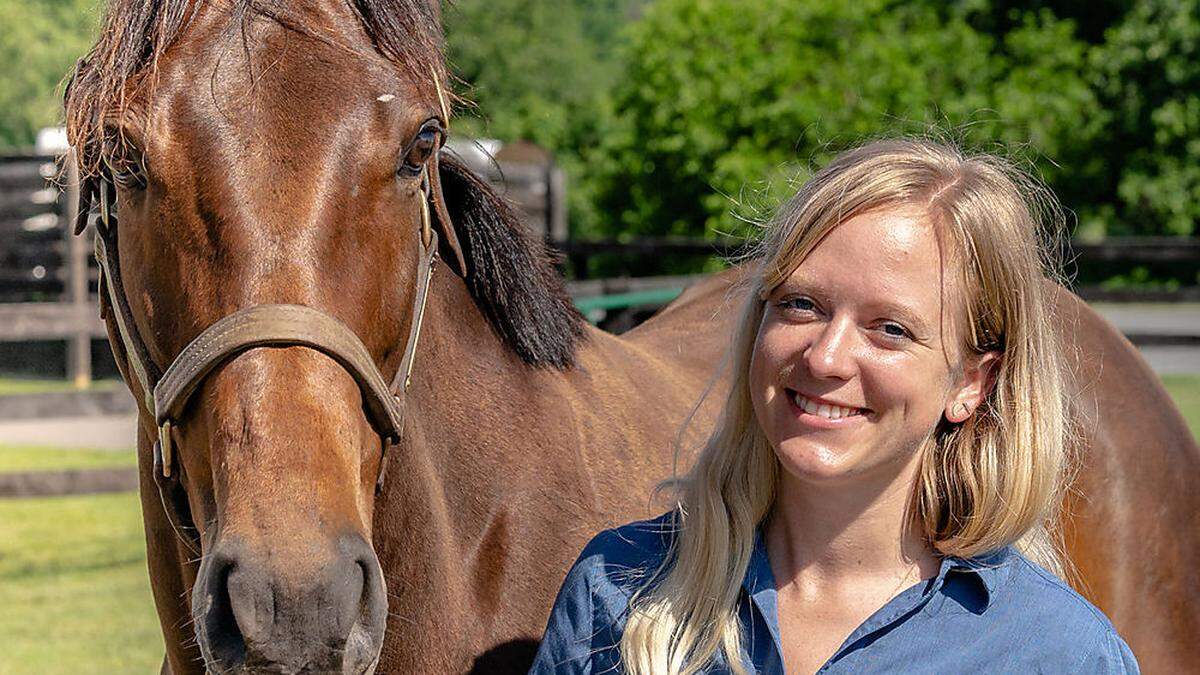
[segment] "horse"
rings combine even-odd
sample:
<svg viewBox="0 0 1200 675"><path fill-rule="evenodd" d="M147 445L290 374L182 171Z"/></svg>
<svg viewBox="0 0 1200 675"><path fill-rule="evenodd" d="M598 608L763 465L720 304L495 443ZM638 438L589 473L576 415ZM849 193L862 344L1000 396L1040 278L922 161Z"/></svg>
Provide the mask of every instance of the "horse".
<svg viewBox="0 0 1200 675"><path fill-rule="evenodd" d="M744 266L702 281L641 327L619 337L595 330L573 308L544 245L532 239L502 197L441 148L450 121L439 7L435 0L220 0L111 0L99 40L74 71L65 94L68 130L82 172L80 225L98 204L97 254L102 270L101 306L118 366L139 407L138 461L151 586L166 646L162 672L505 673L527 670L556 589L582 542L606 526L655 513L651 489L675 469L676 448L694 447L710 426L721 394L720 364ZM1196 575L1176 575L1200 552L1200 535L1186 526L1200 503L1183 488L1200 454L1156 379L1127 342L1074 296L1061 291L1064 339L1078 342L1082 467L1064 519L1066 542L1083 590L1109 613L1149 670L1196 663Z"/></svg>

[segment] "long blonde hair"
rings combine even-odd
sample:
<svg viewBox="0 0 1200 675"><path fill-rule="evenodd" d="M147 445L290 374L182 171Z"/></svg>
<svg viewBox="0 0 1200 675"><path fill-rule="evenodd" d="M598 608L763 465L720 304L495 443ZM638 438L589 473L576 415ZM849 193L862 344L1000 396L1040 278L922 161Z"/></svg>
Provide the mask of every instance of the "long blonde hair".
<svg viewBox="0 0 1200 675"><path fill-rule="evenodd" d="M921 139L875 141L840 155L814 175L767 225L728 358L731 388L714 430L691 471L677 481L676 535L666 561L634 596L620 646L623 668L633 675L688 675L704 667L720 652L735 673L742 673L737 600L753 552L754 532L772 508L781 467L756 420L750 399L748 372L767 293L785 280L831 229L860 213L886 206L917 206L927 214L963 287L962 335L966 352L998 351L1002 354L992 388L979 409L960 425L942 419L919 450L920 465L909 506L911 524L940 555L970 558L1013 544L1035 561L1062 574L1052 526L1061 494L1068 441L1067 400L1059 346L1052 329L1053 255L1057 247L1040 243L1058 236L1061 215L1051 193L1038 182L997 157L967 154L953 145Z"/></svg>

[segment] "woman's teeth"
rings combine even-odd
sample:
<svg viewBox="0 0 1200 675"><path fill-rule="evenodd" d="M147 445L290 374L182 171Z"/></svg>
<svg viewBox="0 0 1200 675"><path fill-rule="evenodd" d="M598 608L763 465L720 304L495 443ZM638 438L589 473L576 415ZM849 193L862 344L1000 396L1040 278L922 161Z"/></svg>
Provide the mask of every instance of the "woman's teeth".
<svg viewBox="0 0 1200 675"><path fill-rule="evenodd" d="M855 415L860 415L865 411L860 408L852 408L844 407L822 403L819 404L808 399L798 393L793 393L793 399L796 405L807 413L830 419L838 419Z"/></svg>

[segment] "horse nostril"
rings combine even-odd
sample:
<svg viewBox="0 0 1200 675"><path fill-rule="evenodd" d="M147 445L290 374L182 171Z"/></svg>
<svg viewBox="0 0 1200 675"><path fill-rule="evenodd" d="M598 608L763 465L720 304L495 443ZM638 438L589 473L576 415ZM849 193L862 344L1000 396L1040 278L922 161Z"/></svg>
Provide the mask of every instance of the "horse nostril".
<svg viewBox="0 0 1200 675"><path fill-rule="evenodd" d="M229 590L229 578L236 568L235 561L227 556L213 562L209 572L209 578L203 589L205 606L202 613L204 633L214 666L218 668L217 672L234 669L244 664L246 657L246 646L245 639L235 614Z"/></svg>
<svg viewBox="0 0 1200 675"><path fill-rule="evenodd" d="M364 539L353 544L356 554L354 562L357 573L351 583L356 583L357 600L354 604L355 614L345 645L346 655L353 655L359 667L368 669L378 656L382 638L383 628L386 622L387 605L386 592L381 569L373 550Z"/></svg>
<svg viewBox="0 0 1200 675"><path fill-rule="evenodd" d="M343 537L327 556L293 560L285 570L277 562L280 558L251 550L238 540L218 542L202 566L193 597L193 611L200 646L210 672L221 674L240 672L367 672L379 657L386 615L386 601L381 568L368 542L361 536Z"/></svg>
<svg viewBox="0 0 1200 675"><path fill-rule="evenodd" d="M379 561L371 545L363 538L354 543L355 562L359 573L359 596L357 604L358 612L358 625L368 627L382 626L386 621L387 606L385 585Z"/></svg>

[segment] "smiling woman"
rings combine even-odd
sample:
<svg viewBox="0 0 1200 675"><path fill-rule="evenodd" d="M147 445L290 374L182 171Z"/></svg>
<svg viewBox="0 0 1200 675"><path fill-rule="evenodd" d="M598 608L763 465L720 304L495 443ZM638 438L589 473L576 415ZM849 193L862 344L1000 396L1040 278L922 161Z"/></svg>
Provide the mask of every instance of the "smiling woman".
<svg viewBox="0 0 1200 675"><path fill-rule="evenodd" d="M814 176L769 224L731 353L731 390L715 430L694 469L679 482L678 508L654 521L634 523L596 536L569 573L550 620L534 671L664 673L980 671L1136 672L1134 656L1103 615L1064 583L1053 522L1062 491L1069 432L1064 362L1053 334L1053 268L1038 240L1044 224L1057 224L1057 208L1044 188L1000 160L927 140L879 141L843 154Z"/></svg>

